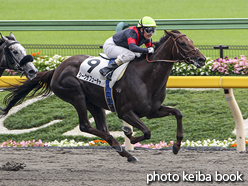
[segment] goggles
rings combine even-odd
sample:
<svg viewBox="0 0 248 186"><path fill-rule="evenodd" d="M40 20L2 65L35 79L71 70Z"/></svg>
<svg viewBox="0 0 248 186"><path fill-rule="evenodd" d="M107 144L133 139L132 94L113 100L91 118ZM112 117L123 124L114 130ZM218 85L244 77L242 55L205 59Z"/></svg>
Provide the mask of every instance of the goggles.
<svg viewBox="0 0 248 186"><path fill-rule="evenodd" d="M148 34L153 33L157 30L156 29L155 27L144 27L144 31Z"/></svg>

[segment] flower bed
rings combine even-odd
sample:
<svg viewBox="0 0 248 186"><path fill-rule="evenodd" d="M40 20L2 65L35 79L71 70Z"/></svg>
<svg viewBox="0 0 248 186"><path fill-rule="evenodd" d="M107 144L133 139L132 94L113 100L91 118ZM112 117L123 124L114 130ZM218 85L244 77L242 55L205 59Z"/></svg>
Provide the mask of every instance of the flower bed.
<svg viewBox="0 0 248 186"><path fill-rule="evenodd" d="M234 59L230 59L227 57L223 58L225 59L220 58L213 60L209 58L207 58L205 66L201 68L198 68L191 64L192 65L188 65L185 63L175 63L171 73L172 76L234 76L247 75L248 73L248 62L245 56L241 55L239 60L236 56Z"/></svg>
<svg viewBox="0 0 248 186"><path fill-rule="evenodd" d="M74 140L67 141L69 140L66 139L59 142L57 140L50 142L42 142L42 140L35 142L35 140L31 141L26 141L16 142L11 140L7 140L7 141L2 143L0 147L47 147L51 146L62 147L67 147L88 146L109 146L109 145L106 141L102 140L96 140L88 142L77 142ZM187 140L184 142L182 142L181 147L223 147L228 148L237 146L236 140L229 138L230 139L221 141L213 139L214 140L209 140L209 139L201 141L195 141L197 142ZM144 144L138 143L134 144L134 147L139 147L155 149L160 149L166 147L170 147L172 146L174 142L172 141L171 140L168 144L164 141L158 144L154 144L152 143L148 144ZM248 140L245 140L246 146L248 146ZM124 144L121 146L125 146L125 142Z"/></svg>
<svg viewBox="0 0 248 186"><path fill-rule="evenodd" d="M33 62L35 66L38 70L39 72L43 71L47 71L52 70L58 67L58 65L62 63L65 60L71 56L61 56L56 54L52 57L46 56L41 57L41 56L34 57L34 61Z"/></svg>

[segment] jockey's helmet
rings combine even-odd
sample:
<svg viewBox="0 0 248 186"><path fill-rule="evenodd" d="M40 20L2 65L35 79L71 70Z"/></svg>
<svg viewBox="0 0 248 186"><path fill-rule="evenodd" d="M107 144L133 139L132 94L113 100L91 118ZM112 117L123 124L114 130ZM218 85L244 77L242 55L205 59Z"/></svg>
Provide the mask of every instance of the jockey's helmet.
<svg viewBox="0 0 248 186"><path fill-rule="evenodd" d="M147 16L146 16L142 18L141 18L138 23L137 27L157 27L156 23L151 17Z"/></svg>

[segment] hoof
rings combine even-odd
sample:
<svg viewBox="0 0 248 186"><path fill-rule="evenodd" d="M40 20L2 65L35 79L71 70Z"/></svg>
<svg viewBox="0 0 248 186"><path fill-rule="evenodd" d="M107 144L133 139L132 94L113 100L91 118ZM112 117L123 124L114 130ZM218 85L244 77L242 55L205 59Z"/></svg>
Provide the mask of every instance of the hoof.
<svg viewBox="0 0 248 186"><path fill-rule="evenodd" d="M123 150L122 146L118 145L114 145L116 146L111 146L118 152L122 152Z"/></svg>
<svg viewBox="0 0 248 186"><path fill-rule="evenodd" d="M127 136L132 134L132 129L131 128L127 126L123 126L122 129L125 135Z"/></svg>
<svg viewBox="0 0 248 186"><path fill-rule="evenodd" d="M127 161L129 162L133 162L132 163L139 161L138 160L135 156L130 156L132 157L129 157Z"/></svg>
<svg viewBox="0 0 248 186"><path fill-rule="evenodd" d="M174 145L173 146L173 152L175 155L178 154L179 149Z"/></svg>

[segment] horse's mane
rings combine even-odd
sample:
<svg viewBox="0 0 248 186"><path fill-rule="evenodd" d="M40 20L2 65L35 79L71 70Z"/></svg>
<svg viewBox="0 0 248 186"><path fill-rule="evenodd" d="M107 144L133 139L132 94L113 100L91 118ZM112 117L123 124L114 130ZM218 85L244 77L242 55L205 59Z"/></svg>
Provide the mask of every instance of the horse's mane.
<svg viewBox="0 0 248 186"><path fill-rule="evenodd" d="M155 50L165 42L166 42L166 40L170 37L167 33L167 35L163 35L158 42L153 42L154 46L155 46ZM177 33L182 33L177 30L173 30L170 32Z"/></svg>

